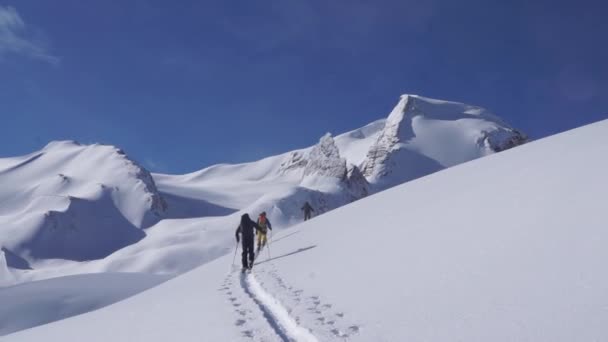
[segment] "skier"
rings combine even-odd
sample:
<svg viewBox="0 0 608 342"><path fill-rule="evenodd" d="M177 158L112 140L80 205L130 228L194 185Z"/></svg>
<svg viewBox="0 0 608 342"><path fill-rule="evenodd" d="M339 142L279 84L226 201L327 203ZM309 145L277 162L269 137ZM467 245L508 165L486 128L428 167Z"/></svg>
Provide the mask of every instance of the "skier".
<svg viewBox="0 0 608 342"><path fill-rule="evenodd" d="M304 206L300 209L304 211L304 221L306 221L310 219L311 217L311 211L315 211L314 210L307 200L304 205Z"/></svg>
<svg viewBox="0 0 608 342"><path fill-rule="evenodd" d="M261 228L261 229L258 233L257 252L259 253L260 250L266 245L267 241L267 233L268 229L272 230L272 226L269 220L266 216L266 212L262 212L259 216L257 222L257 223Z"/></svg>
<svg viewBox="0 0 608 342"><path fill-rule="evenodd" d="M243 235L242 236L242 262L243 272L248 269L251 270L253 265L254 257L254 236L257 231L261 231L262 228L255 222L250 219L249 215L246 213L241 216L241 221L237 229L235 234L237 243L240 241L239 234Z"/></svg>

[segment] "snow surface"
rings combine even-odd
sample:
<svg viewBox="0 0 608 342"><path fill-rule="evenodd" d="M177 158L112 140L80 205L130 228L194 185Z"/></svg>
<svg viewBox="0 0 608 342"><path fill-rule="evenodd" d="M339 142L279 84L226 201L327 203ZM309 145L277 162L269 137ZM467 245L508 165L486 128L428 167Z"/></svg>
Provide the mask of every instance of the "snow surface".
<svg viewBox="0 0 608 342"><path fill-rule="evenodd" d="M63 277L27 283L19 286L0 288L0 302L2 306L0 313L0 336L94 310L116 302L166 281L168 277L150 274L104 273L102 274L91 274Z"/></svg>
<svg viewBox="0 0 608 342"><path fill-rule="evenodd" d="M370 148L366 159L363 164L363 172L371 183L377 183L377 188L381 190L437 171L449 167L518 145L526 141L526 136L512 128L486 109L461 103L437 100L415 95L403 95L400 101L390 114L382 131L378 136L377 140Z"/></svg>
<svg viewBox="0 0 608 342"><path fill-rule="evenodd" d="M155 224L166 208L158 193L151 175L126 157L123 152L113 147L99 145L83 146L73 142L56 142L48 145L41 151L19 158L0 159L0 234L2 247L25 258L38 259L63 259L81 261L102 258L123 247L141 240L145 235L141 229Z"/></svg>
<svg viewBox="0 0 608 342"><path fill-rule="evenodd" d="M323 136L317 145L248 163L233 165L216 165L185 175L151 174L116 147L96 144L88 146L69 141L51 143L40 151L21 157L0 159L0 278L0 286L22 286L29 282L73 275L123 272L175 276L231 253L234 247L234 231L242 213L246 212L254 216L263 211L267 212L276 232L302 222L302 205L307 201L313 206L316 217L385 188L441 170L447 165L468 160L517 144L519 135L499 119L479 107L410 95L403 97L389 117L335 137ZM38 299L32 291L29 300L43 303L48 299L42 290ZM3 315L16 322L4 322L8 326L19 326L19 317ZM66 311L79 312L82 307L74 301L74 308ZM368 167L372 176L365 178L362 167ZM446 132L457 140L446 139ZM49 316L48 320L67 316ZM126 288L125 297L133 293ZM415 132L415 137L405 134Z"/></svg>
<svg viewBox="0 0 608 342"><path fill-rule="evenodd" d="M608 276L604 273L608 239L606 202L608 165L608 120L448 169L357 201L309 221L275 233L268 248L262 252L252 274L243 274L231 267L232 253L128 299L90 313L5 336L5 341L165 341L169 339L183 341L261 341L302 340L301 336L323 341L608 341Z"/></svg>

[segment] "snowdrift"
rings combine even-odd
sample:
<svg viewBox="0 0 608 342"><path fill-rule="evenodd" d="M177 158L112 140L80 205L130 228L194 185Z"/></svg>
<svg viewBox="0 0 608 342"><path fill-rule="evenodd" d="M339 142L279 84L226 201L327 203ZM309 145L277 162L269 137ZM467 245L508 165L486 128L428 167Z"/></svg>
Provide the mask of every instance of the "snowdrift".
<svg viewBox="0 0 608 342"><path fill-rule="evenodd" d="M448 169L371 196L274 235L270 250L263 253L250 276L230 269L232 255L225 256L136 296L91 313L6 336L5 341L101 341L166 340L195 341L284 340L301 336L303 340L396 341L607 341L608 276L604 272L608 240L606 203L608 164L608 120L501 153Z"/></svg>

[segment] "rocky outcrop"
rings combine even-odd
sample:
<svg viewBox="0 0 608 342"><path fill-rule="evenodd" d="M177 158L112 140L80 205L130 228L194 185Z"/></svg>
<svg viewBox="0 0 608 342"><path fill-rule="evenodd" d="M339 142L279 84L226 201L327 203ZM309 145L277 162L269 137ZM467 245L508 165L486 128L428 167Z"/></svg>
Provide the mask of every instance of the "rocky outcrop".
<svg viewBox="0 0 608 342"><path fill-rule="evenodd" d="M339 150L331 134L328 133L322 137L317 145L313 147L309 154L308 162L304 170L304 176L302 182L303 186L313 189L327 192L340 193L346 195L351 201L359 199L368 195L368 183L358 167L351 164L347 164L346 160L340 156Z"/></svg>
<svg viewBox="0 0 608 342"><path fill-rule="evenodd" d="M160 194L152 176L148 170L133 160L128 157L124 151L120 149L116 149L116 153L124 159L125 164L128 169L128 174L136 179L145 195L145 200L148 204L150 212L157 217L162 217L167 210L168 206L165 200Z"/></svg>
<svg viewBox="0 0 608 342"><path fill-rule="evenodd" d="M304 176L316 176L331 177L344 180L346 176L346 160L340 157L340 153L330 133L326 133L320 140L318 144L313 147L309 155L307 164L304 171Z"/></svg>

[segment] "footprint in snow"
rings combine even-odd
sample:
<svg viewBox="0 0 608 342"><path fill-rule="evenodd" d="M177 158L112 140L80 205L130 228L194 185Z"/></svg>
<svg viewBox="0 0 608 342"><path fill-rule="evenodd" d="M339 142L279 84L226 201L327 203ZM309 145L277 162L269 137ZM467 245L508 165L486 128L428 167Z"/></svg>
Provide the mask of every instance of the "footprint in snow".
<svg viewBox="0 0 608 342"><path fill-rule="evenodd" d="M236 326L241 326L245 324L246 322L246 321L242 319L238 319L235 323Z"/></svg>
<svg viewBox="0 0 608 342"><path fill-rule="evenodd" d="M358 333L360 331L360 327L356 325L353 325L349 327L348 330L351 334Z"/></svg>
<svg viewBox="0 0 608 342"><path fill-rule="evenodd" d="M339 337L347 337L349 336L341 331L342 330L337 329L332 329L331 332L335 335Z"/></svg>
<svg viewBox="0 0 608 342"><path fill-rule="evenodd" d="M318 296L313 296L309 298L312 302L312 304L316 307L318 307L321 303L321 302Z"/></svg>

